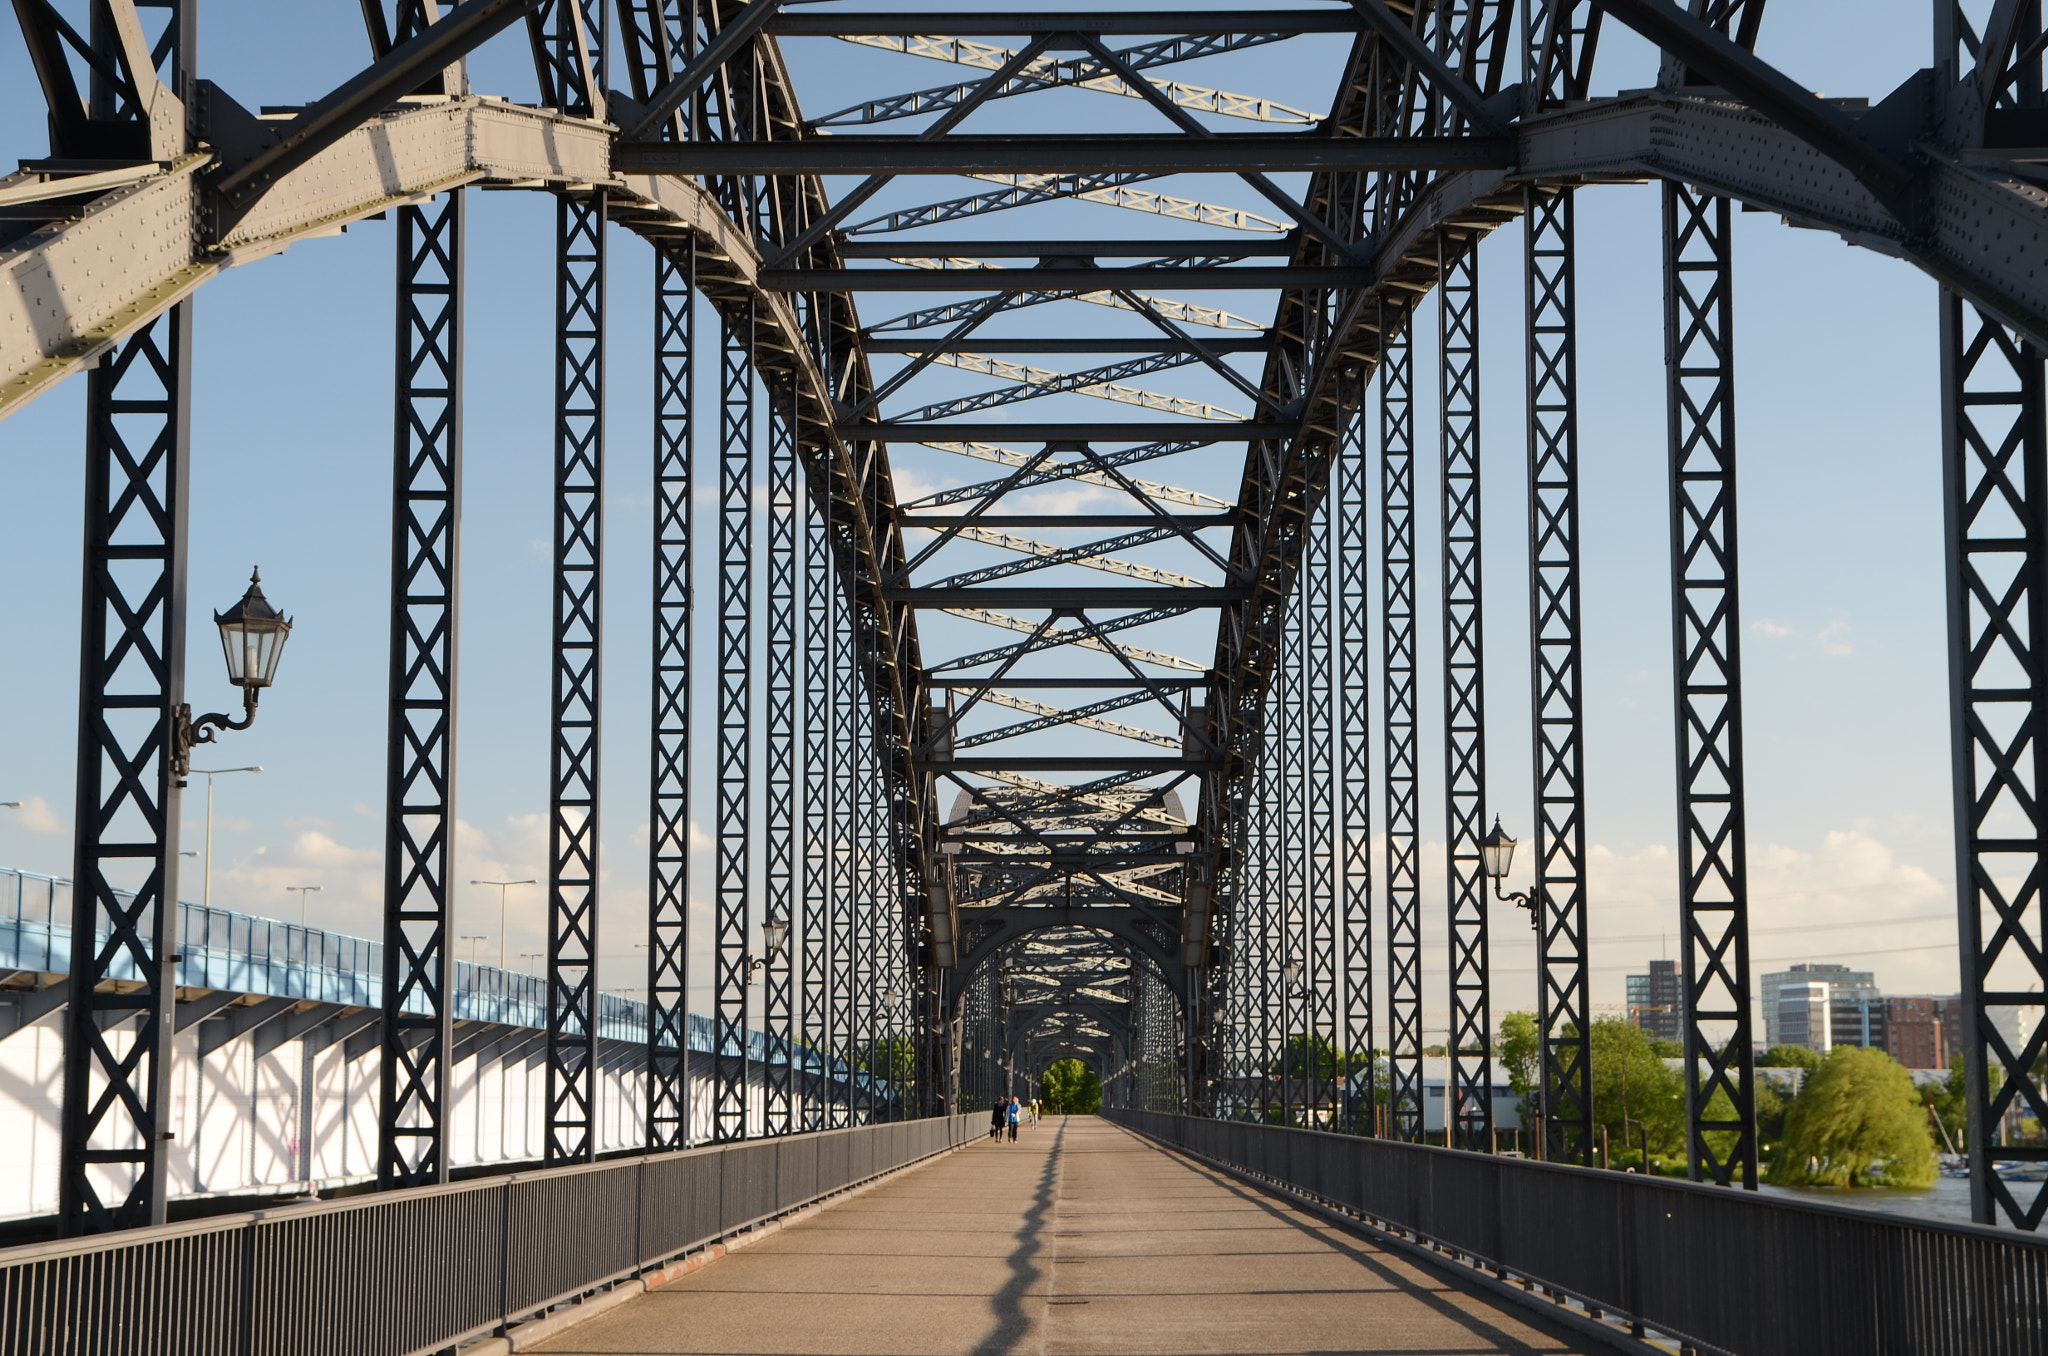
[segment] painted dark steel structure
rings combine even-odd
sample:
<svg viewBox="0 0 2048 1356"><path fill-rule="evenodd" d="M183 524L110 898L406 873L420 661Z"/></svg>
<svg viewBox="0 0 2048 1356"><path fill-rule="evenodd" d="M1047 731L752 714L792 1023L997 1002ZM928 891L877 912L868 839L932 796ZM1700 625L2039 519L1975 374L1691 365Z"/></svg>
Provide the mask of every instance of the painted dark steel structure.
<svg viewBox="0 0 2048 1356"><path fill-rule="evenodd" d="M342 223L395 217L399 253L379 1182L387 1189L445 1181L458 1051L450 1005L466 184L542 189L555 198L556 298L546 1159L588 1162L596 1153L594 1006L597 999L606 253L621 230L654 246L654 533L645 1144L652 1150L959 1111L1069 1053L1093 1059L1119 1105L1421 1137L1425 1129L1421 766L1439 739L1447 802L1449 1137L1489 1147L1490 962L1482 676L1478 269L1490 232L1525 222L1534 854L1546 1157L1590 1163L1590 1070L1574 204L1593 183L1658 177L1663 201L1689 1157L1695 1178L1754 1186L1756 1177L1740 705L1731 206L1740 200L1912 260L1946 288L1942 320L1961 931L1976 1211L2037 1225L2047 1196L2024 1198L1992 1174L2048 1150L1999 1142L2013 1109L2048 1110L2034 1075L2045 1036L2000 1033L2040 1011L2043 209L1998 168L2011 148L2040 144L2042 16L2020 2L1977 24L1936 3L1936 63L1868 111L1816 98L1754 55L1760 0L1534 0L1301 10L862 14L770 0L469 0L366 8L370 64L290 117L257 118L197 78L194 1L89 0L83 35L53 3L20 0L16 12L51 110L51 157L8 179L2 248L60 278L79 328L0 327L0 414L95 361L90 375L76 937L67 1017L64 1222L73 1232L161 1220L168 1107L160 902L176 895L191 327L189 293L223 266ZM1171 78L1173 66L1311 35L1349 43L1327 110ZM1442 570L1440 649L1418 628L1415 326L1436 291ZM826 41L955 67L960 75L805 118L783 43ZM970 120L1013 98L1119 97L1155 130L986 136ZM531 105L472 94L463 59L509 28L524 28L536 78ZM1657 90L1593 94L1603 16L1667 54ZM692 960L708 960L715 1057L693 1070L685 1037ZM771 1055L803 1046L867 1075L843 1103ZM690 812L708 804L710 937L692 936ZM1169 175L1232 175L1250 207L1181 197ZM1440 662L1441 729L1426 729L1417 676ZM191 229L152 233L127 214L151 203ZM1375 926L1374 776L1387 855ZM1372 1005L1386 1001L1385 1114Z"/></svg>
<svg viewBox="0 0 2048 1356"><path fill-rule="evenodd" d="M462 474L464 191L457 189L431 204L398 209L397 378L384 901L385 993L400 996L383 1015L378 1165L380 1187L424 1185L448 1180L447 1119L452 1072L452 869L454 848Z"/></svg>

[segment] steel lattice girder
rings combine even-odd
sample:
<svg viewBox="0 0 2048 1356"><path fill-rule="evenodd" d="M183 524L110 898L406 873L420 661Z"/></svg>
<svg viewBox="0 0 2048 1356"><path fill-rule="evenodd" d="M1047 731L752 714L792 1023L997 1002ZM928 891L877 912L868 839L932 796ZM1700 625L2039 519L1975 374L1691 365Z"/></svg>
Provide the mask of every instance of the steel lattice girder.
<svg viewBox="0 0 2048 1356"><path fill-rule="evenodd" d="M547 1096L545 1158L550 1165L594 1160L596 1149L596 1059L599 869L604 441L604 327L606 200L602 190L586 198L558 197L556 350L554 588L549 897Z"/></svg>
<svg viewBox="0 0 2048 1356"><path fill-rule="evenodd" d="M1950 293L1941 300L1952 720L1960 927L1966 986L1963 994L1972 1214L1982 1224L2002 1216L2026 1229L2037 1228L2048 1209L2048 1190L2023 1204L1994 1168L2038 1152L2001 1143L2000 1127L2012 1111L2039 1116L2048 1106L2038 1071L2048 1023L2034 1023L2029 1038L2014 1048L1997 1017L2008 1013L2021 1032L2041 1010L2045 964L2036 943L2044 913L2042 860L2048 856L2048 829L2039 798L2048 751L2041 724L2048 707L2048 673L2039 644L2048 631L2048 593L2043 584L2048 544L2048 397L2041 351Z"/></svg>
<svg viewBox="0 0 2048 1356"><path fill-rule="evenodd" d="M1662 92L1536 116L1517 130L1518 179L1488 169L1438 177L1385 176L1383 193L1319 174L1304 201L1316 216L1292 266L1370 268L1374 278L1342 293L1284 296L1262 395L1306 410L1298 426L1269 423L1232 430L1257 440L1240 501L1247 513L1231 555L1250 596L1229 599L1205 730L1227 759L1205 787L1203 819L1254 771L1287 600L1296 595L1335 440L1353 406L1335 375L1351 363L1376 364L1390 330L1370 323L1380 296L1431 284L1407 262L1439 255L1446 232L1463 241L1522 210L1523 179L1676 175L1911 258L2024 330L2044 315L2024 252L1989 264L1974 242L1989 233L2029 239L2045 204L2025 183L1999 177L1996 155L1901 149L1912 122L1882 108L1863 125L1878 158L1834 135L1850 119L1816 100L1784 99L1783 85L1692 34L1678 11L1617 1L1607 7L1625 20L1668 29L1681 60L1750 95L1754 109L1714 93ZM234 263L393 202L392 165L403 197L475 177L602 185L638 230L700 239L710 265L707 289L722 308L758 307L762 379L790 374L800 455L831 510L832 542L853 595L848 625L890 764L883 786L862 786L859 864L869 899L918 880L927 807L912 754L932 722L909 678L919 671L912 621L882 589L904 563L885 466L861 440L893 436L864 424L833 428L835 394L853 405L872 384L844 321L813 322L817 297L762 295L755 242L785 242L819 222L817 187L725 179L708 189L619 173L603 152L611 133L590 123L455 100L377 118L361 131L343 131L248 203L232 231L199 230ZM61 331L32 330L35 356L0 400L19 399L91 356L222 264L202 246L172 269L163 253L147 286L125 277L69 315ZM1361 42L1359 70L1377 73L1348 92L1331 125L1364 139L1394 128L1417 144L1478 116L1448 88L1416 96L1399 57L1419 58L1384 31ZM740 101L669 109L707 131L774 138L794 117L775 101L788 85L772 45L749 49L731 77ZM1484 96L1497 86L1506 39L1505 6L1483 4L1437 10L1423 21L1461 80ZM203 227L218 220L190 163L111 192L102 215L194 212ZM1926 183L1930 219L1903 219L1884 158L1913 156ZM1578 94L1587 39L1576 52L1567 40L1544 60ZM657 104L672 76L665 56L635 76ZM65 227L33 248L83 247L105 237ZM831 250L821 247L787 263L815 265L814 286L835 276ZM870 974L896 965L873 926L864 937ZM521 140L543 173L510 175L507 143ZM1343 254L1345 242L1371 237L1380 247L1364 264ZM381 175L348 177L370 152ZM580 147L592 175L565 172ZM1569 40L1573 8L1552 6ZM563 63L557 85L574 87L578 71ZM439 149L398 145L404 131ZM507 137L475 137L480 122ZM1410 94L1383 100L1405 78Z"/></svg>
<svg viewBox="0 0 2048 1356"><path fill-rule="evenodd" d="M655 249L655 471L652 696L650 739L648 1149L684 1148L688 1132L687 1077L687 966L689 926L690 796L689 757L691 721L694 344L696 333L695 244L687 239Z"/></svg>
<svg viewBox="0 0 2048 1356"><path fill-rule="evenodd" d="M454 857L462 426L462 343L465 195L456 189L430 207L405 206L398 211L398 311L384 894L384 992L409 997L386 1005L382 1021L379 1118L378 1181L383 1188L446 1182L449 1165L447 1112L452 1071L452 907L450 871Z"/></svg>
<svg viewBox="0 0 2048 1356"><path fill-rule="evenodd" d="M1583 750L1579 628L1580 614L1573 190L1546 191L1530 188L1525 234L1532 666L1532 719L1536 869L1531 908L1538 937L1538 1015L1542 1044L1541 1102L1546 1158L1591 1166L1594 1145L1589 1044L1591 1017L1587 954Z"/></svg>
<svg viewBox="0 0 2048 1356"><path fill-rule="evenodd" d="M1736 513L1730 201L1668 183L1664 188L1665 316L1670 432L1670 492L1674 667L1679 742L1680 872L1690 1169L1693 1177L1756 1186L1757 1164L1749 962ZM1705 1136L1722 1131L1733 1143L1722 1152ZM1718 1094L1727 1109L1712 1109Z"/></svg>

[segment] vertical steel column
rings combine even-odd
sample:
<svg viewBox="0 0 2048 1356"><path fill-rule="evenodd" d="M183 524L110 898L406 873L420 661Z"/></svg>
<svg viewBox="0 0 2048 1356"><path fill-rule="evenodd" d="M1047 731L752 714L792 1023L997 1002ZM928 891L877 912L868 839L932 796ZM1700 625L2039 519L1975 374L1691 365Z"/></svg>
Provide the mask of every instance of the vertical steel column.
<svg viewBox="0 0 2048 1356"><path fill-rule="evenodd" d="M1417 718L1414 415L1412 312L1383 303L1379 307L1382 341L1380 376L1383 730L1387 852L1387 946L1389 958L1389 1128L1394 1138L1413 1141L1423 1138L1424 1110L1419 803L1419 758Z"/></svg>
<svg viewBox="0 0 2048 1356"><path fill-rule="evenodd" d="M832 811L833 743L834 582L826 494L808 493L799 501L803 519L803 632L800 646L803 795L800 914L791 945L801 948L801 998L799 1026L806 1061L833 1055L832 895L835 827ZM815 1075L804 1080L803 1129L817 1130L833 1124L828 1082Z"/></svg>
<svg viewBox="0 0 2048 1356"><path fill-rule="evenodd" d="M694 238L655 249L655 468L652 690L653 702L650 742L648 1149L684 1148L689 1136L688 1055L688 976L691 710L693 365L696 295Z"/></svg>
<svg viewBox="0 0 2048 1356"><path fill-rule="evenodd" d="M856 676L856 707L853 716L857 752L853 778L851 806L854 851L852 861L852 977L850 989L853 1003L854 1061L864 1074L855 1103L855 1123L873 1123L877 1105L876 1032L877 982L875 946L877 885L875 864L876 840L873 810L878 788L873 772L874 737L868 685ZM857 664L871 664L871 657L861 653L861 635L857 629L852 640Z"/></svg>
<svg viewBox="0 0 2048 1356"><path fill-rule="evenodd" d="M1581 708L1573 190L1530 187L1525 190L1525 234L1533 735L1535 876L1532 898L1538 937L1538 1017L1542 1043L1540 1093L1546 1158L1590 1166L1593 1129L1588 1043L1591 1019L1586 927L1582 712Z"/></svg>
<svg viewBox="0 0 2048 1356"><path fill-rule="evenodd" d="M586 199L558 196L555 537L549 894L546 1163L593 1161L596 1149L596 1019L598 946L604 352L603 335L606 200L602 188Z"/></svg>
<svg viewBox="0 0 2048 1356"><path fill-rule="evenodd" d="M1347 1082L1342 1127L1355 1133L1374 1133L1377 1064L1374 1021L1371 832L1370 664L1368 502L1369 494L1363 373L1349 367L1343 371L1343 425L1335 470L1333 567L1336 573L1337 651L1337 698L1335 743L1339 760L1339 855L1343 1000L1342 1051L1363 1060L1363 1095Z"/></svg>
<svg viewBox="0 0 2048 1356"><path fill-rule="evenodd" d="M748 1104L747 1031L750 954L751 788L753 761L752 631L755 438L754 303L751 295L722 313L718 593L718 709L714 1001L714 1139L721 1142L746 1138Z"/></svg>
<svg viewBox="0 0 2048 1356"><path fill-rule="evenodd" d="M449 1171L447 1136L452 1052L452 979L450 871L454 858L461 459L462 297L465 195L457 188L432 205L398 208L397 357L389 671L384 908L382 1056L380 1074L378 1178L381 1189L445 1182Z"/></svg>
<svg viewBox="0 0 2048 1356"><path fill-rule="evenodd" d="M2041 350L1950 292L1941 293L1941 317L1948 597L1958 894L1972 1215L1979 1222L2037 1229L2048 1206L2048 1191L2038 1189L2025 1206L1995 1170L2000 1162L2039 1161L2042 1150L2001 1144L2000 1129L2014 1113L2048 1119L2040 1068L2048 1024L2040 1022L2048 973L2039 942L2048 908L2041 893L2048 874L2048 820L2040 799L2048 780L2048 741L2041 725L2048 708L2048 669L2038 644L2048 632L2048 406ZM2015 1047L2005 1031L2028 1031L2029 1038Z"/></svg>
<svg viewBox="0 0 2048 1356"><path fill-rule="evenodd" d="M1301 719L1303 726L1307 850L1306 873L1307 924L1306 955L1308 1057L1306 1070L1311 1104L1335 1109L1342 1066L1342 1033L1338 1025L1338 905L1335 777L1338 753L1333 725L1332 520L1337 506L1326 493L1310 515L1305 546L1305 586L1299 604L1304 606Z"/></svg>
<svg viewBox="0 0 2048 1356"><path fill-rule="evenodd" d="M1274 1011L1277 1042L1269 1048L1279 1073L1283 1124L1295 1124L1295 1108L1301 1101L1308 1069L1310 1037L1307 962L1308 909L1306 867L1306 826L1303 821L1305 757L1303 715L1305 616L1302 593L1308 567L1304 539L1304 557L1281 628L1280 654L1270 695L1269 718L1277 723L1277 739L1267 747L1270 760L1268 807L1273 821L1269 850L1277 849L1271 880L1279 889L1269 892L1278 949Z"/></svg>
<svg viewBox="0 0 2048 1356"><path fill-rule="evenodd" d="M796 772L796 537L797 522L796 393L793 379L778 377L767 384L768 477L767 481L766 600L764 859L765 922L793 923L796 892L795 776ZM789 1134L794 1127L793 1038L793 952L796 935L793 927L779 953L765 957L763 1022L767 1059L763 1072L764 1130L769 1135Z"/></svg>
<svg viewBox="0 0 2048 1356"><path fill-rule="evenodd" d="M832 780L830 812L833 851L828 948L832 1050L848 1080L840 1089L832 1111L834 1126L856 1124L855 1089L850 1077L859 1059L855 1006L858 994L857 805L861 749L859 733L861 687L856 666L850 601L844 588L832 588Z"/></svg>
<svg viewBox="0 0 2048 1356"><path fill-rule="evenodd" d="M1439 235L1442 496L1447 894L1450 954L1449 1082L1446 1105L1456 1147L1477 1151L1491 1147L1488 883L1480 859L1479 840L1484 831L1485 777L1480 465L1480 411L1478 235L1447 230Z"/></svg>
<svg viewBox="0 0 2048 1356"><path fill-rule="evenodd" d="M86 495L69 997L65 1005L64 1081L59 1152L59 1220L66 1236L165 1222L168 1187L170 1076L178 937L178 840L184 769L179 751L189 713L183 700L192 309L189 300L142 328L88 374ZM154 45L158 70L133 75L162 79L181 100L194 98L196 4L173 0L151 7L170 11ZM93 72L86 116L102 126L141 113L108 73ZM124 63L99 6L91 37L112 70Z"/></svg>
<svg viewBox="0 0 2048 1356"><path fill-rule="evenodd" d="M60 1222L66 1236L163 1223L166 1209L175 966L165 963L178 947L178 831L183 773L177 754L182 719L190 381L191 308L187 301L145 327L88 374L86 493L72 931L60 1152Z"/></svg>
<svg viewBox="0 0 2048 1356"><path fill-rule="evenodd" d="M1742 750L1732 329L1730 201L1667 182L1663 190L1674 664L1677 749L1689 1165L1691 1178L1755 1188L1757 1179Z"/></svg>

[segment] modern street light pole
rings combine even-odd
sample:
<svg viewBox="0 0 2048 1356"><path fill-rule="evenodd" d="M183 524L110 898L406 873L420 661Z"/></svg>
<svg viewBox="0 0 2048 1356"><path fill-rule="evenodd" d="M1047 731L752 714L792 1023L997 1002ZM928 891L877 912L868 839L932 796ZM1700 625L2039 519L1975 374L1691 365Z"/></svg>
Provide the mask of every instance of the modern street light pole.
<svg viewBox="0 0 2048 1356"><path fill-rule="evenodd" d="M307 897L312 893L321 891L324 887L317 885L311 886L285 886L287 892L298 892L301 896L301 929L307 928Z"/></svg>
<svg viewBox="0 0 2048 1356"><path fill-rule="evenodd" d="M500 891L501 919L500 934L501 948L500 970L507 969L506 924L506 891L511 886L538 883L534 878L513 881L497 881L472 879L470 883L498 887ZM521 953L523 957L531 953Z"/></svg>
<svg viewBox="0 0 2048 1356"><path fill-rule="evenodd" d="M207 779L206 818L202 905L210 908L210 892L214 809L213 780L216 776L234 773L262 773L265 769L260 765L214 770L190 769L194 775L204 775Z"/></svg>

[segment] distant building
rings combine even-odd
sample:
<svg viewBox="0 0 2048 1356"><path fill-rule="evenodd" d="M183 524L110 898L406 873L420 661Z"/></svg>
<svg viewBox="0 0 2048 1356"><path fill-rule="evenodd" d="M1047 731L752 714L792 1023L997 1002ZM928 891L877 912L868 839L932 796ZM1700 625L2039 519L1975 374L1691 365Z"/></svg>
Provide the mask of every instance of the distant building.
<svg viewBox="0 0 2048 1356"><path fill-rule="evenodd" d="M1681 1042L1685 1019L1685 1004L1682 980L1674 960L1651 960L1649 974L1626 976L1627 1002L1630 1022L1653 1039Z"/></svg>
<svg viewBox="0 0 2048 1356"><path fill-rule="evenodd" d="M1833 1046L1831 987L1824 979L1779 984L1775 994L1775 1033L1769 1038L1771 1044L1802 1046L1825 1054Z"/></svg>
<svg viewBox="0 0 2048 1356"><path fill-rule="evenodd" d="M1875 986L1857 986L1829 983L1829 996L1832 1044L1883 1049L1887 1048L1887 1010L1884 998Z"/></svg>
<svg viewBox="0 0 2048 1356"><path fill-rule="evenodd" d="M1942 1069L1947 1067L1949 1046L1944 1031L1944 1010L1953 1000L1927 995L1894 995L1881 1000L1884 1011L1884 1038L1880 1046L1900 1064L1910 1069Z"/></svg>
<svg viewBox="0 0 2048 1356"><path fill-rule="evenodd" d="M1835 963L1799 963L1787 970L1762 974L1760 981L1760 997L1765 1026L1765 1046L1807 1043L1789 1038L1779 1028L1779 993L1783 985L1821 981L1835 987L1876 990L1873 972L1850 970L1847 966Z"/></svg>

